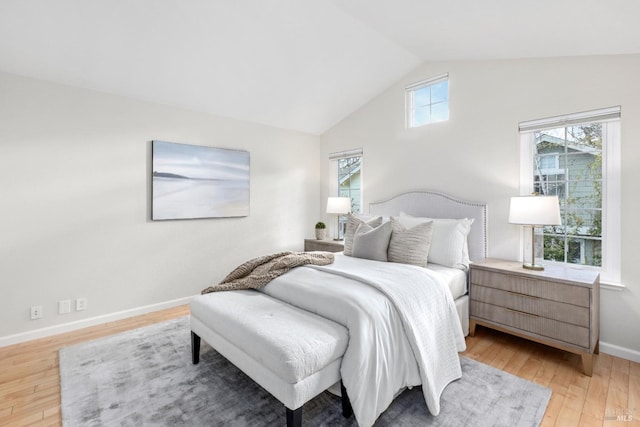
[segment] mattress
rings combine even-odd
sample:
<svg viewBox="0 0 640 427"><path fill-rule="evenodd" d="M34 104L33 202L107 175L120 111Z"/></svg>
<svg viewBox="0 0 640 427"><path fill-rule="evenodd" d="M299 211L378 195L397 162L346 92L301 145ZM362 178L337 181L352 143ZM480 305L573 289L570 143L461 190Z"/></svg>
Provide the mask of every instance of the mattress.
<svg viewBox="0 0 640 427"><path fill-rule="evenodd" d="M427 267L428 269L436 272L444 278L452 295L454 300L466 294L467 292L467 272L460 269L442 266L438 264L427 263Z"/></svg>

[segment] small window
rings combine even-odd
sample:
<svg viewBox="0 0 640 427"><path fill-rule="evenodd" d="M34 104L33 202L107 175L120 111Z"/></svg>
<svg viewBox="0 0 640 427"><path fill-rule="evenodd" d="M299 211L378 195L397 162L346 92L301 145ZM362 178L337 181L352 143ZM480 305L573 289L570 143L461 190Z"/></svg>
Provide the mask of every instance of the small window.
<svg viewBox="0 0 640 427"><path fill-rule="evenodd" d="M448 74L444 74L439 76L415 83L405 88L407 127L411 128L437 122L445 121L449 119L449 95Z"/></svg>

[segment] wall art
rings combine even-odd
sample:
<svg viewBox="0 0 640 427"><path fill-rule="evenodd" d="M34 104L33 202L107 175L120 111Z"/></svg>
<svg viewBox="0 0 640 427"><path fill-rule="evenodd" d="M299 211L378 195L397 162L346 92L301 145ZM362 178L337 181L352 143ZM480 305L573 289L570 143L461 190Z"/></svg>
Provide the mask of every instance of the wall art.
<svg viewBox="0 0 640 427"><path fill-rule="evenodd" d="M182 144L153 140L152 145L152 220L188 219L226 217L240 217L249 215L250 193L250 154L246 151Z"/></svg>

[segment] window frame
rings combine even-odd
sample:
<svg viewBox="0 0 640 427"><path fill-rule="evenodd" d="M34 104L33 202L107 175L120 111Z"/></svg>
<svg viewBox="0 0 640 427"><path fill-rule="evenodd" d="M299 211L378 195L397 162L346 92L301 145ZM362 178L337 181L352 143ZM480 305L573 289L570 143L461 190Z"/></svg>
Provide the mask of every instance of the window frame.
<svg viewBox="0 0 640 427"><path fill-rule="evenodd" d="M534 187L534 133L540 130L558 128L598 122L602 124L602 192L602 265L598 267L545 260L546 263L562 265L600 272L602 283L614 286L621 286L621 215L620 211L621 203L621 177L620 134L621 106L608 108L525 122L520 123L520 195L530 195ZM519 244L524 244L522 235Z"/></svg>
<svg viewBox="0 0 640 427"><path fill-rule="evenodd" d="M450 96L449 73L443 73L443 74L436 76L417 82L411 84L405 87L405 126L409 129L422 127L431 124L444 122L450 120ZM434 121L430 120L425 123L419 124L415 124L414 119L414 112L416 108L414 101L414 95L416 91L429 87L430 87L443 82L447 82L447 95L446 99L447 113L446 119ZM441 104L446 101L430 102L424 105L429 107L430 111L433 105Z"/></svg>

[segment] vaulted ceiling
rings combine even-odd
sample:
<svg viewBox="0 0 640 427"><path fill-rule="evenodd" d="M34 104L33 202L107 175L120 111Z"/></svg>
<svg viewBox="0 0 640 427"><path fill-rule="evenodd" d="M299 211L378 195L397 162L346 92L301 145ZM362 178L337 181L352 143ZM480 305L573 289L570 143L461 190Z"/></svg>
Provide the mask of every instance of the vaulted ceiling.
<svg viewBox="0 0 640 427"><path fill-rule="evenodd" d="M492 59L640 53L640 0L216 0L0 0L0 70L71 85L320 135L424 61Z"/></svg>

